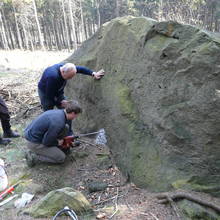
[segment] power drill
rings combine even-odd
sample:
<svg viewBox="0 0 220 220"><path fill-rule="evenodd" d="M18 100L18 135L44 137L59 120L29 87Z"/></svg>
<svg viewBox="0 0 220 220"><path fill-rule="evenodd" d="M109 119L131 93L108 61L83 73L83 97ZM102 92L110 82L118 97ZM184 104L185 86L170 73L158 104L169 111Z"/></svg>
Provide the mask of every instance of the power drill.
<svg viewBox="0 0 220 220"><path fill-rule="evenodd" d="M66 149L71 147L75 147L80 145L80 141L77 141L76 139L87 136L90 136L96 134L100 134L101 131L96 131L98 132L93 132L89 133L76 135L74 136L75 135L69 136L67 136L63 138L63 143L61 147L61 149ZM74 146L73 144L74 142Z"/></svg>
<svg viewBox="0 0 220 220"><path fill-rule="evenodd" d="M75 136L71 135L73 136L67 136L63 138L63 143L61 147L62 149L66 149L72 147L79 146L80 144L80 142L75 139L79 138L79 136ZM74 146L73 144L74 142Z"/></svg>

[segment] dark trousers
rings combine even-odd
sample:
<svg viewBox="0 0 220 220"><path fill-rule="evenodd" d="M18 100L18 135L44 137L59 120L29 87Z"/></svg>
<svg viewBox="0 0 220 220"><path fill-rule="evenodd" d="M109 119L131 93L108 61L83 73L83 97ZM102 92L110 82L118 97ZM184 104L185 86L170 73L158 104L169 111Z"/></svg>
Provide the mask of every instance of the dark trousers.
<svg viewBox="0 0 220 220"><path fill-rule="evenodd" d="M53 109L55 107L56 107L59 109L63 108L61 106L61 101L65 99L66 98L62 95L58 97L56 97L53 99L52 100L45 95L40 89L38 89L38 93L40 100L43 111L45 111Z"/></svg>
<svg viewBox="0 0 220 220"><path fill-rule="evenodd" d="M6 132L9 130L10 130L11 127L10 122L10 117L8 109L3 99L0 96L0 118L2 126L3 131Z"/></svg>
<svg viewBox="0 0 220 220"><path fill-rule="evenodd" d="M38 87L38 93L40 100L43 111L45 111L53 109L55 107L59 108L57 109L62 109L61 105L61 101L64 100L65 100L65 96L61 95L61 96L55 98L55 100L50 100ZM67 120L69 121L67 122L69 126L69 134L67 135L71 135L73 134L72 127L72 122L71 120Z"/></svg>

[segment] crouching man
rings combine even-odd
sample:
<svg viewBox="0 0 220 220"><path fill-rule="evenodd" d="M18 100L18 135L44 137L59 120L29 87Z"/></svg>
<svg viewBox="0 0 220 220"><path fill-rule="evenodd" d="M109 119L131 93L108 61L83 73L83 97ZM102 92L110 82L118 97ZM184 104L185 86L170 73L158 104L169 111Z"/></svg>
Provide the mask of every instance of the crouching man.
<svg viewBox="0 0 220 220"><path fill-rule="evenodd" d="M68 101L65 109L54 110L50 110L45 112L40 115L28 125L25 131L25 137L27 141L27 147L30 151L27 151L25 156L28 167L33 167L36 163L40 162L59 163L63 163L65 159L66 155L59 147L63 142L63 138L68 134L68 128L67 121L75 119L82 111L80 105L75 101Z"/></svg>

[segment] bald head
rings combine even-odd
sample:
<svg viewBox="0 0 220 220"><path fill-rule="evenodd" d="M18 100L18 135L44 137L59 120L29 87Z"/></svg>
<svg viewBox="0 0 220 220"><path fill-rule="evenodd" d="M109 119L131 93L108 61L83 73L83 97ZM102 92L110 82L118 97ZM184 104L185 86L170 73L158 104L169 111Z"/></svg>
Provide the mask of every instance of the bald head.
<svg viewBox="0 0 220 220"><path fill-rule="evenodd" d="M76 66L74 64L70 63L67 63L65 64L61 67L60 68L61 73L62 77L66 80L73 78L76 74L77 70L76 71Z"/></svg>

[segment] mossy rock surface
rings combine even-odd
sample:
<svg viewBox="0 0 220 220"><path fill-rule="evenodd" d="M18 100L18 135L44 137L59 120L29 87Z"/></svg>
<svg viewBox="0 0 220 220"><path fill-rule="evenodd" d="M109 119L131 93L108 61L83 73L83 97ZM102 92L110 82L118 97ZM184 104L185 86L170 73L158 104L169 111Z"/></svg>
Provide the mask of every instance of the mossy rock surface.
<svg viewBox="0 0 220 220"><path fill-rule="evenodd" d="M178 201L178 206L181 211L181 213L183 213L184 220L199 220L197 219L206 220L218 220L220 219L220 215L219 215L214 211L212 209L204 207L204 206L199 205L187 200L183 200L179 202Z"/></svg>
<svg viewBox="0 0 220 220"><path fill-rule="evenodd" d="M173 188L172 184L178 180L196 177L193 183L207 187L220 184L220 140L219 136L220 124L220 74L219 70L220 50L220 38L213 34L193 26L180 24L172 21L166 22L158 22L148 18L137 18L129 16L112 20L101 27L96 34L84 43L73 55L66 59L66 62L72 62L78 65L84 65L94 70L105 69L106 74L101 80L95 81L90 77L79 75L68 83L65 93L68 97L79 100L84 110L82 116L75 122L75 126L82 130L92 131L102 128L106 130L108 144L118 166L137 186L146 187L153 191L166 191Z"/></svg>
<svg viewBox="0 0 220 220"><path fill-rule="evenodd" d="M67 206L71 209L72 209L79 215L85 215L89 213L92 213L92 209L90 204L87 199L83 196L83 194L69 187L64 188L56 190L50 192L44 197L36 204L29 208L24 211L25 214L28 214L35 218L44 217L49 217L53 216L60 210Z"/></svg>

